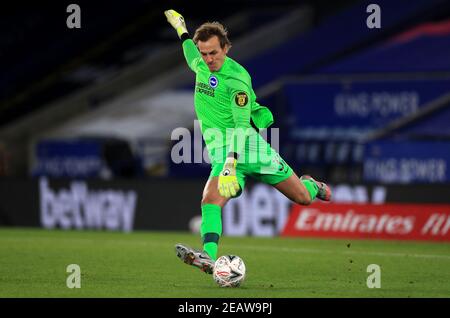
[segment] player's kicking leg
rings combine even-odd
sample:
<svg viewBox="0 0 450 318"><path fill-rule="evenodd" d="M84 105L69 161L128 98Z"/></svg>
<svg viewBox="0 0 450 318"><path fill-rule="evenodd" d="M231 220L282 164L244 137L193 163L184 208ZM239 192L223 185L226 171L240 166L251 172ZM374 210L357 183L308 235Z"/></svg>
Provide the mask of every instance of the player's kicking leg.
<svg viewBox="0 0 450 318"><path fill-rule="evenodd" d="M312 203L316 197L324 201L331 201L331 190L325 183L314 180L311 176L305 175L300 178L293 172L292 175L286 179L278 183L273 185L274 187L295 203L303 205L308 205Z"/></svg>
<svg viewBox="0 0 450 318"><path fill-rule="evenodd" d="M293 170L276 151L265 142L261 142L259 145L260 158L266 158L268 153L270 153L269 160L260 163L259 167L259 171L254 171L253 175L263 182L272 185L289 199L297 204L308 205L312 203L316 198L326 201L331 201L331 190L325 183L314 180L311 176L305 175L299 178Z"/></svg>

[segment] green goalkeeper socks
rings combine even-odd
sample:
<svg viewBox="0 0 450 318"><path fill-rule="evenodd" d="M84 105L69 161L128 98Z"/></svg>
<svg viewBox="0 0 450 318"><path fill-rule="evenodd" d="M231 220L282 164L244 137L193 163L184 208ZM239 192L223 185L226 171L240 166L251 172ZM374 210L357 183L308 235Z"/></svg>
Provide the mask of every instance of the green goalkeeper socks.
<svg viewBox="0 0 450 318"><path fill-rule="evenodd" d="M304 185L308 191L310 195L312 201L315 199L318 192L318 187L314 181L310 180L301 180L301 181Z"/></svg>
<svg viewBox="0 0 450 318"><path fill-rule="evenodd" d="M218 248L218 244L214 242L203 243L203 249L211 258L211 259L215 261L217 258Z"/></svg>
<svg viewBox="0 0 450 318"><path fill-rule="evenodd" d="M203 248L210 257L215 261L217 257L219 239L222 233L221 207L217 205L211 204L204 204L202 208L201 236L203 240Z"/></svg>

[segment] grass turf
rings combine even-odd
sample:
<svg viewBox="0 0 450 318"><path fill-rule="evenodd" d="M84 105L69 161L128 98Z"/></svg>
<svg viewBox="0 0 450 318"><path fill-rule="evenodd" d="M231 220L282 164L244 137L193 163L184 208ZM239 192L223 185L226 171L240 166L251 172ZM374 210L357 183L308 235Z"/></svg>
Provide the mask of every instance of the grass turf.
<svg viewBox="0 0 450 318"><path fill-rule="evenodd" d="M191 298L250 298L355 297L450 297L450 244L446 243L358 240L335 240L278 238L222 237L219 254L236 254L244 259L247 269L246 282L239 288L233 289L217 287L211 276L183 263L174 255L174 244L181 242L199 248L200 238L193 234L170 232L135 232L131 233L29 229L0 228L0 297L76 297ZM79 264L81 271L81 288L70 289L66 285L67 274L66 269L69 264ZM381 268L381 288L368 289L366 282L369 275L366 268L370 264L378 264Z"/></svg>

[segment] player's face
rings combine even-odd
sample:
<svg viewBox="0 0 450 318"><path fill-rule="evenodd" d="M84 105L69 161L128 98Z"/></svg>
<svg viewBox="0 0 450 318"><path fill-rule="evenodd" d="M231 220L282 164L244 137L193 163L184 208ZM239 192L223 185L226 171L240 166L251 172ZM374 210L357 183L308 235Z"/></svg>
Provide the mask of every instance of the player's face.
<svg viewBox="0 0 450 318"><path fill-rule="evenodd" d="M226 46L222 50L218 37L214 36L205 42L200 41L196 42L203 59L208 66L211 72L218 71L222 66L224 62L226 55L228 51L228 47Z"/></svg>

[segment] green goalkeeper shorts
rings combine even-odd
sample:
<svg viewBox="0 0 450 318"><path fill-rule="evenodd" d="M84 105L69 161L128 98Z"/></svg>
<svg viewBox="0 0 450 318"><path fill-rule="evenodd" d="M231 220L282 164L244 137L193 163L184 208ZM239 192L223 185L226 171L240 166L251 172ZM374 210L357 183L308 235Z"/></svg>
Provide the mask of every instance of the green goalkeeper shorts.
<svg viewBox="0 0 450 318"><path fill-rule="evenodd" d="M279 183L289 178L293 173L292 169L281 157L262 137L258 138L257 146L251 145L247 142L245 147L245 151L241 154L240 154L236 168L236 174L241 190L238 195L239 196L243 189L244 189L247 177L251 177L258 181L272 185ZM209 152L211 161L212 168L209 178L218 177L222 170L227 154L228 147L223 147L214 149Z"/></svg>

